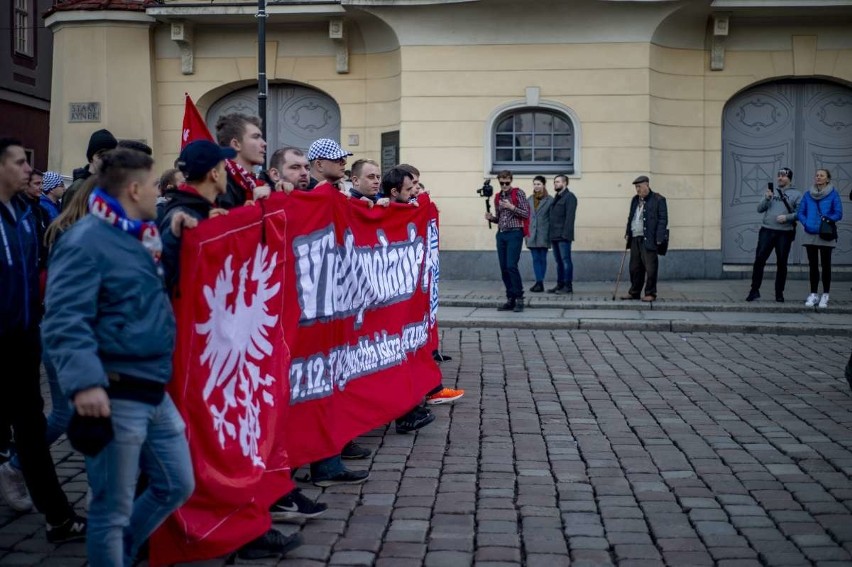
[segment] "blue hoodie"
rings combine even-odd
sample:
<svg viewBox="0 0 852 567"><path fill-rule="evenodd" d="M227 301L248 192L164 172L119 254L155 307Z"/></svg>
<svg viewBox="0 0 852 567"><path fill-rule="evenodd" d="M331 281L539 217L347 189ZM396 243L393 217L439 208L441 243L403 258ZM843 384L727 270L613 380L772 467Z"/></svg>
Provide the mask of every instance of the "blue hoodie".
<svg viewBox="0 0 852 567"><path fill-rule="evenodd" d="M11 199L9 205L14 213L5 205L0 202L0 283L2 287L0 294L0 335L15 333L36 328L39 324L40 310L39 276L38 272L39 254L38 234L32 210L19 194Z"/></svg>

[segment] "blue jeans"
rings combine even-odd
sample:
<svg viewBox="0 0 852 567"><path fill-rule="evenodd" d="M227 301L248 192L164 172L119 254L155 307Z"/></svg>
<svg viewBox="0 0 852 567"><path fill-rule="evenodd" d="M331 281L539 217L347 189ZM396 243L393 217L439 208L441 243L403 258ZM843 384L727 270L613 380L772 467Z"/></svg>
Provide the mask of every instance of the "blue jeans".
<svg viewBox="0 0 852 567"><path fill-rule="evenodd" d="M546 276L547 266L547 257L548 253L547 248L534 247L530 249L535 277L535 281L538 283L543 282Z"/></svg>
<svg viewBox="0 0 852 567"><path fill-rule="evenodd" d="M571 256L572 241L552 241L553 253L557 269L557 279L558 283L569 284L573 283L573 264Z"/></svg>
<svg viewBox="0 0 852 567"><path fill-rule="evenodd" d="M72 413L72 407L68 399L63 394L59 385L56 369L44 352L42 352L42 362L45 368L49 386L52 404L52 409L50 414L47 419L46 434L46 442L48 446L52 445L58 438L66 432ZM21 471L20 461L16 452L11 459L12 466Z"/></svg>
<svg viewBox="0 0 852 567"><path fill-rule="evenodd" d="M516 230L498 231L496 235L496 241L498 257L502 278L506 291L506 295L509 300L516 299L523 299L523 288L520 273L518 268L523 240L523 229L514 229Z"/></svg>
<svg viewBox="0 0 852 567"><path fill-rule="evenodd" d="M184 434L185 425L170 397L166 395L158 406L122 399L111 399L111 407L114 438L96 457L86 457L88 480L92 490L92 499L88 516L87 548L89 563L92 567L130 566L140 546L167 517L190 497L194 488L193 470L187 441ZM138 498L134 498L140 468L149 477L149 485Z"/></svg>
<svg viewBox="0 0 852 567"><path fill-rule="evenodd" d="M310 464L310 475L312 481L325 480L333 477L345 471L345 468L341 456L339 454Z"/></svg>

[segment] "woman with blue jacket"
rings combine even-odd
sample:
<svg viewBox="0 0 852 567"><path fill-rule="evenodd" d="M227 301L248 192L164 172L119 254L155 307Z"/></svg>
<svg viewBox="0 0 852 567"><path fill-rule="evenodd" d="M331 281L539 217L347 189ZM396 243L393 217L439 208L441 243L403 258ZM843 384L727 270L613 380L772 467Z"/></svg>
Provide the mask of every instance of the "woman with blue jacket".
<svg viewBox="0 0 852 567"><path fill-rule="evenodd" d="M804 230L803 244L807 253L809 265L810 293L805 302L805 306L812 307L818 303L819 308L827 308L828 304L831 279L831 255L833 248L837 246L837 238L826 240L820 236L820 227L823 219L836 223L842 219L842 206L840 197L837 191L831 184L831 173L825 169L817 169L813 187L802 198L796 215ZM817 293L820 276L819 264L820 260L822 264L822 275L823 293L820 299Z"/></svg>

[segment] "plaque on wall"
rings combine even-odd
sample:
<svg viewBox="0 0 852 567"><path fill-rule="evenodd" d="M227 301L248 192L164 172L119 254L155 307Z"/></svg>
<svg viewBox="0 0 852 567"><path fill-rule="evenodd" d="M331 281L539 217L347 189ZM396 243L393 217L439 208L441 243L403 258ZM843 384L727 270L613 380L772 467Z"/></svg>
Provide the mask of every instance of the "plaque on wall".
<svg viewBox="0 0 852 567"><path fill-rule="evenodd" d="M382 174L399 164L399 145L400 147L399 131L385 132L381 134L381 166Z"/></svg>
<svg viewBox="0 0 852 567"><path fill-rule="evenodd" d="M72 123L95 122L101 122L101 106L99 102L71 102L69 105L69 122Z"/></svg>

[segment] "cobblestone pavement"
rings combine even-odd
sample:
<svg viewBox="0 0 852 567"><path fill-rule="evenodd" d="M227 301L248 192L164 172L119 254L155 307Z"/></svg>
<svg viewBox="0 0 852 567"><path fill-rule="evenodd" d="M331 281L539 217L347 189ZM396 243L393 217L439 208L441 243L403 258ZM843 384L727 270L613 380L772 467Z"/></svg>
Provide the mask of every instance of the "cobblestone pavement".
<svg viewBox="0 0 852 567"><path fill-rule="evenodd" d="M304 490L331 506L325 517L299 525L279 524L285 532L300 530L305 542L282 565L466 566L667 565L679 566L852 565L852 396L842 374L851 347L848 339L826 337L598 331L561 331L446 329L443 333L443 350L455 358L442 365L446 384L465 388L468 394L454 406L436 406L437 421L416 435L398 435L389 430L374 431L360 439L376 451L372 460L350 464L353 468L370 467L371 479L363 486ZM0 504L0 565L84 565L84 545L47 545L40 515L16 515ZM66 491L81 505L85 490L81 461L62 442L54 450Z"/></svg>

